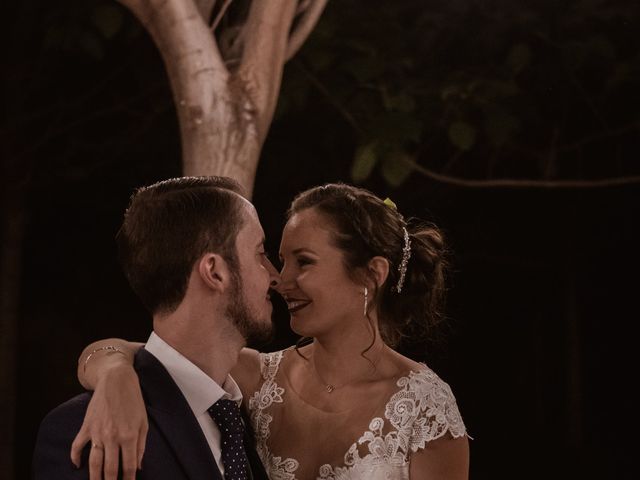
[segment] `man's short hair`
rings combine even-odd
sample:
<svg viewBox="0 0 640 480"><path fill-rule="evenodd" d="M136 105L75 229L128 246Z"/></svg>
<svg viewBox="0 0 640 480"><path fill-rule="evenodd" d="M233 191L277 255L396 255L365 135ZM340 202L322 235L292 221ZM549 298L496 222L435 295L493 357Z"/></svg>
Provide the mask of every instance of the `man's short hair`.
<svg viewBox="0 0 640 480"><path fill-rule="evenodd" d="M241 208L242 189L236 181L226 177L183 177L166 180L138 189L132 196L121 227L116 237L120 262L131 287L151 313L174 311L183 299L194 264L204 253L218 253L233 267L237 267L236 237L243 223Z"/></svg>

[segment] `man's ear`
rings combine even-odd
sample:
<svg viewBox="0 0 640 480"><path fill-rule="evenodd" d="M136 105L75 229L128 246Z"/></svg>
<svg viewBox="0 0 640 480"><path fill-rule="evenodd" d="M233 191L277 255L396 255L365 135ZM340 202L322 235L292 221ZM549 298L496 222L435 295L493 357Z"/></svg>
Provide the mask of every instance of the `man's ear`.
<svg viewBox="0 0 640 480"><path fill-rule="evenodd" d="M385 258L381 256L374 256L368 263L367 267L369 275L374 279L376 285L379 289L383 286L387 279L389 274L389 261Z"/></svg>
<svg viewBox="0 0 640 480"><path fill-rule="evenodd" d="M227 263L222 256L212 253L205 253L200 259L197 266L199 276L205 285L212 289L221 293L225 291L229 287L231 279L229 268Z"/></svg>

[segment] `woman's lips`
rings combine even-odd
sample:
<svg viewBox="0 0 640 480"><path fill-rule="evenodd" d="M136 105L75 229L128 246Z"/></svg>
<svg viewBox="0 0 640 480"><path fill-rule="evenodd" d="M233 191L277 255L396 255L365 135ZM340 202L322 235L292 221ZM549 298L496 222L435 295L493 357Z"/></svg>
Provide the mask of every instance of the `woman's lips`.
<svg viewBox="0 0 640 480"><path fill-rule="evenodd" d="M288 299L287 302L288 309L290 313L294 313L297 312L311 303L311 301L307 300Z"/></svg>

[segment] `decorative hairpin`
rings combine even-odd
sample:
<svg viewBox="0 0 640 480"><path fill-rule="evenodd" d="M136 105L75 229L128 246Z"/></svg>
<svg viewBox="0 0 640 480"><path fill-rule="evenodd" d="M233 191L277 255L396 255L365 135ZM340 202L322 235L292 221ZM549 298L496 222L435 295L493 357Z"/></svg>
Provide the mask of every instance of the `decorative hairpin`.
<svg viewBox="0 0 640 480"><path fill-rule="evenodd" d="M405 278L408 264L411 254L411 243L407 229L403 226L402 228L404 241L403 248L402 259L398 267L399 277L397 284L391 289L399 293L401 293ZM397 205L388 197L382 202L387 206L397 211ZM399 218L402 218L401 214Z"/></svg>
<svg viewBox="0 0 640 480"><path fill-rule="evenodd" d="M398 266L399 278L397 284L394 289L397 293L401 293L402 288L404 283L406 273L409 260L411 256L411 243L407 229L402 226L404 238L404 242L402 258L400 265Z"/></svg>

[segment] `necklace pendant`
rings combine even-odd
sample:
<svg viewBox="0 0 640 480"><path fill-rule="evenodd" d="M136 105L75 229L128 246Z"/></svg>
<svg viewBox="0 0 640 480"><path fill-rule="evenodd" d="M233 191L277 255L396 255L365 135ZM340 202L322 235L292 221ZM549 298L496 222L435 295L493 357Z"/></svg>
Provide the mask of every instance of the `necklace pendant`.
<svg viewBox="0 0 640 480"><path fill-rule="evenodd" d="M336 388L333 385L329 384L326 385L326 390L328 393L332 393L332 391Z"/></svg>

